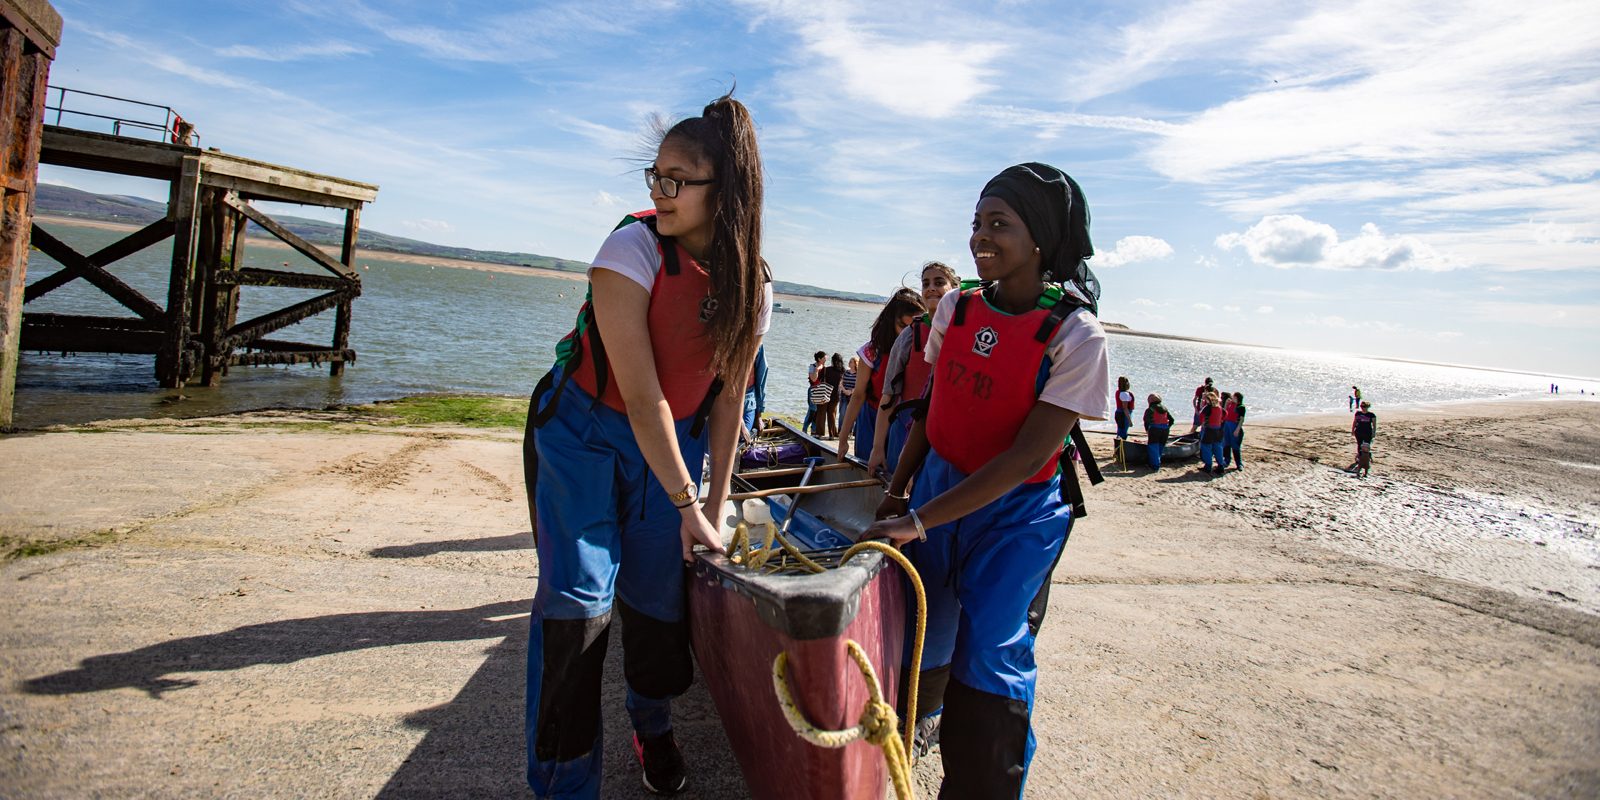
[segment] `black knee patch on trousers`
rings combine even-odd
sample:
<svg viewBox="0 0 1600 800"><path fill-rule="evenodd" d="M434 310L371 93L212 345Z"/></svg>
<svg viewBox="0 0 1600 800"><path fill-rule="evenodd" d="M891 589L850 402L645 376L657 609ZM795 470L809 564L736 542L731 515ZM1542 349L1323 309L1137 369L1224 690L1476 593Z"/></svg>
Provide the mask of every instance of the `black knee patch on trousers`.
<svg viewBox="0 0 1600 800"><path fill-rule="evenodd" d="M1049 597L1053 573L1061 558L1067 541L1064 539L1057 551L1049 569L1045 575L1045 579L1029 606L1027 614L1027 623L1030 635L1037 637L1042 625L1048 609Z"/></svg>
<svg viewBox="0 0 1600 800"><path fill-rule="evenodd" d="M530 401L527 424L524 431L523 454L524 480L533 542L537 546L538 534L538 523L535 503L538 474L539 458L536 445L536 428L533 423L537 410L538 397L534 396Z"/></svg>
<svg viewBox="0 0 1600 800"><path fill-rule="evenodd" d="M941 666L921 671L919 678L918 695L915 718L920 719L931 714L943 705L946 688L950 680L951 665ZM909 689L909 670L902 670L899 676L896 711L902 720L906 718L907 696Z"/></svg>
<svg viewBox="0 0 1600 800"><path fill-rule="evenodd" d="M615 604L621 616L624 670L628 685L638 694L651 699L667 699L683 694L692 683L693 671L688 621L669 622L658 619L632 608L618 598Z"/></svg>
<svg viewBox="0 0 1600 800"><path fill-rule="evenodd" d="M590 753L599 732L601 683L609 636L610 612L599 617L576 620L545 619L541 624L543 643L543 670L541 678L535 756L540 761L566 761Z"/></svg>
<svg viewBox="0 0 1600 800"><path fill-rule="evenodd" d="M942 800L1020 798L1025 772L1024 762L1029 726L1028 708L1026 702L984 692L967 686L958 680L951 680L946 689L940 744L945 776L939 795Z"/></svg>

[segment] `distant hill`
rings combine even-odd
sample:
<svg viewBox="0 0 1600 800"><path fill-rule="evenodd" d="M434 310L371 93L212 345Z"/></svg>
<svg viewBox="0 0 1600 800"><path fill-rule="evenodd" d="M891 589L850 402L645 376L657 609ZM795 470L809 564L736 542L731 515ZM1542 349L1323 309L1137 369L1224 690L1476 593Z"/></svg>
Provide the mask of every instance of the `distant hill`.
<svg viewBox="0 0 1600 800"><path fill-rule="evenodd" d="M98 194L63 186L40 183L36 199L36 213L145 226L166 214L166 204L137 197ZM465 261L551 269L569 272L585 272L590 266L584 262L529 253L479 250L435 244L363 228L358 233L358 246L365 250L455 259ZM338 247L342 242L343 230L341 225L287 215L274 215L275 219L295 234L316 245ZM810 297L867 302L884 302L886 297L841 291L784 281L774 280L774 292Z"/></svg>

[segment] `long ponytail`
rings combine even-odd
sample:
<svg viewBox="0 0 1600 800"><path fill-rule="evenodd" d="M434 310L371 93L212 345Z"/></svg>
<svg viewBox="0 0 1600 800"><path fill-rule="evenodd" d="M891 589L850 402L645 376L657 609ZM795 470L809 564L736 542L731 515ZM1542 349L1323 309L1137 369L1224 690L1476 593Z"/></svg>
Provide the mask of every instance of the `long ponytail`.
<svg viewBox="0 0 1600 800"><path fill-rule="evenodd" d="M722 375L740 374L755 357L755 329L769 273L761 254L763 198L763 171L753 119L747 108L728 93L705 106L701 115L680 121L667 130L662 140L686 144L712 167L715 183L710 187L713 212L713 235L706 258L716 310L707 323L713 347L712 368Z"/></svg>

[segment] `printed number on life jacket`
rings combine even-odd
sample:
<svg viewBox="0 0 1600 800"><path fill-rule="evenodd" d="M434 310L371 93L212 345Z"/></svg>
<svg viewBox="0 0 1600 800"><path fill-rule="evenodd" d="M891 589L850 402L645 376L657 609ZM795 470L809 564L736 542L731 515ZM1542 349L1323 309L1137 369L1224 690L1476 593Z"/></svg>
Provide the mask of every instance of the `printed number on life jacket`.
<svg viewBox="0 0 1600 800"><path fill-rule="evenodd" d="M982 399L986 399L990 397L994 381L992 377L978 370L969 370L959 362L951 361L948 382L954 389L970 391L973 396Z"/></svg>

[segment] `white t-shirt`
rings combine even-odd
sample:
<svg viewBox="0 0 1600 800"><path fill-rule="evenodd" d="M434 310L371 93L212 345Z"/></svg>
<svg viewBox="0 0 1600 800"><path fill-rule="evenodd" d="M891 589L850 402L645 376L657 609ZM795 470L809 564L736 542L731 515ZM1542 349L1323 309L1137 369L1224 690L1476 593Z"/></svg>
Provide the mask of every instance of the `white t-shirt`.
<svg viewBox="0 0 1600 800"><path fill-rule="evenodd" d="M644 223L632 223L612 232L604 242L593 260L590 272L596 269L606 269L623 275L649 291L653 291L654 280L660 268L660 257L656 238ZM756 324L756 335L765 335L770 327L772 300L771 282L764 284L760 310Z"/></svg>
<svg viewBox="0 0 1600 800"><path fill-rule="evenodd" d="M1085 308L1078 308L1067 316L1052 338L1046 350L1050 363L1048 377L1038 400L1072 411L1084 419L1105 420L1110 412L1110 396L1109 363L1105 332L1098 319ZM925 347L925 360L936 365L939 350L961 292L951 291L942 298L933 318L930 335ZM980 296L969 302L985 302Z"/></svg>

